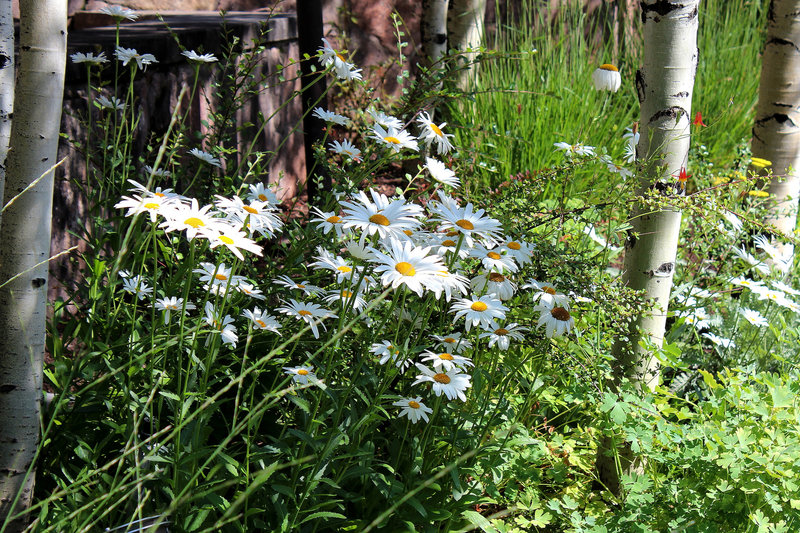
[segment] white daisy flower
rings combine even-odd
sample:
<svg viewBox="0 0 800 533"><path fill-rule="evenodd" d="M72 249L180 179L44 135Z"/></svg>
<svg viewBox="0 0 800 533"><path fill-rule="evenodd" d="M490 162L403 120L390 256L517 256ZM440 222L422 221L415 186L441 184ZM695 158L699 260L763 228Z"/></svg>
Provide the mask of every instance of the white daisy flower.
<svg viewBox="0 0 800 533"><path fill-rule="evenodd" d="M338 237L342 237L344 230L343 231L342 217L337 214L333 211L325 212L316 207L312 207L312 211L318 216L316 218L312 218L309 222L316 223L317 228L321 230L323 234L327 234L333 230Z"/></svg>
<svg viewBox="0 0 800 533"><path fill-rule="evenodd" d="M733 254L737 257L750 265L763 274L769 274L769 267L764 262L759 260L752 255L743 248L735 246L732 249Z"/></svg>
<svg viewBox="0 0 800 533"><path fill-rule="evenodd" d="M275 193L262 183L251 185L248 186L250 191L247 198L250 201L256 201L267 202L274 207L280 203Z"/></svg>
<svg viewBox="0 0 800 533"><path fill-rule="evenodd" d="M427 422L429 421L428 414L432 414L433 410L425 405L422 401L421 397L416 397L414 398L404 398L393 403L392 405L401 408L401 411L398 417L406 416L411 423L416 423L421 419Z"/></svg>
<svg viewBox="0 0 800 533"><path fill-rule="evenodd" d="M224 222L214 216L216 212L210 211L214 208L211 204L200 208L197 200L193 198L190 205L182 203L178 203L167 205L162 213L166 220L159 225L166 233L173 231L186 231L186 238L191 241L199 234L204 236L207 231L222 231L226 226Z"/></svg>
<svg viewBox="0 0 800 533"><path fill-rule="evenodd" d="M534 249L531 245L523 241L511 240L502 244L502 251L513 257L513 258L518 264L523 266L531 262Z"/></svg>
<svg viewBox="0 0 800 533"><path fill-rule="evenodd" d="M290 375L294 383L301 385L314 384L319 385L320 381L315 374L312 366L306 365L291 367L283 367L284 373L286 375Z"/></svg>
<svg viewBox="0 0 800 533"><path fill-rule="evenodd" d="M442 235L433 235L427 244L434 246L434 251L440 256L445 257L448 253L453 254L458 248L458 257L462 259L469 257L470 252L470 248L464 241L459 248L457 243L459 232L457 231L452 231Z"/></svg>
<svg viewBox="0 0 800 533"><path fill-rule="evenodd" d="M454 296L463 296L468 293L468 287L469 279L460 274L450 272L445 265L443 270L437 274L441 283L441 289L435 288L430 289L434 292L437 299L441 298L443 293L447 302L451 301Z"/></svg>
<svg viewBox="0 0 800 533"><path fill-rule="evenodd" d="M422 224L419 218L423 212L421 206L406 203L403 199L390 200L384 195L373 190L369 190L372 200L371 202L364 191L360 191L355 201L345 201L341 203L344 214L342 221L344 229L356 227L362 230L362 240L368 236L376 233L383 239L392 236L402 240L403 230L414 230Z"/></svg>
<svg viewBox="0 0 800 533"><path fill-rule="evenodd" d="M220 159L213 157L213 155L197 148L192 148L194 149L189 150L189 155L190 154L202 161L206 163L217 167L221 167Z"/></svg>
<svg viewBox="0 0 800 533"><path fill-rule="evenodd" d="M204 235L209 241L212 249L222 245L229 249L236 257L243 261L244 258L240 250L245 250L259 256L262 256L262 247L258 245L252 240L248 238L244 232L231 228L223 228L222 231L210 231Z"/></svg>
<svg viewBox="0 0 800 533"><path fill-rule="evenodd" d="M432 335L432 338L439 341L439 346L444 348L447 351L451 353L459 353L464 350L472 348L472 342L463 337L461 333L451 333L445 336L436 335Z"/></svg>
<svg viewBox="0 0 800 533"><path fill-rule="evenodd" d="M145 70L147 65L158 62L152 54L140 54L134 49L129 49L117 46L115 52L115 57L124 64L123 66L127 65L131 60L135 61L139 69Z"/></svg>
<svg viewBox="0 0 800 533"><path fill-rule="evenodd" d="M101 108L114 110L119 111L124 111L127 107L125 103L121 100L113 96L109 98L103 95L98 95L94 102Z"/></svg>
<svg viewBox="0 0 800 533"><path fill-rule="evenodd" d="M480 244L476 244L470 251L470 255L475 258L480 260L484 268L490 271L497 272L502 272L507 271L512 273L517 271L518 267L514 261L513 255L501 255L502 248L488 248Z"/></svg>
<svg viewBox="0 0 800 533"><path fill-rule="evenodd" d="M199 54L192 50L187 50L182 52L182 55L186 57L189 61L193 61L199 63L210 63L217 62L218 58L214 55L210 53L204 54Z"/></svg>
<svg viewBox="0 0 800 533"><path fill-rule="evenodd" d="M554 144L557 150L562 150L567 157L571 158L574 156L595 156L594 147L584 145L580 143L572 144L563 142L559 142Z"/></svg>
<svg viewBox="0 0 800 533"><path fill-rule="evenodd" d="M216 310L211 302L206 302L205 310L206 315L205 320L208 325L212 327L215 332L219 333L222 339L225 344L235 348L238 341L238 337L236 331L233 318L228 315L223 316Z"/></svg>
<svg viewBox="0 0 800 533"><path fill-rule="evenodd" d="M789 285L780 281L776 281L772 283L774 288L783 292L797 296L800 295L800 292Z"/></svg>
<svg viewBox="0 0 800 533"><path fill-rule="evenodd" d="M741 310L742 316L751 324L758 327L766 326L769 324L765 317L764 317L756 310L746 308Z"/></svg>
<svg viewBox="0 0 800 533"><path fill-rule="evenodd" d="M611 64L602 64L592 73L592 79L596 90L605 90L613 92L617 92L621 85L621 77L617 67Z"/></svg>
<svg viewBox="0 0 800 533"><path fill-rule="evenodd" d="M367 303L360 292L356 292L346 289L339 289L337 290L328 291L327 295L323 299L327 304L340 306L343 308L350 306L357 311L361 311L366 307Z"/></svg>
<svg viewBox="0 0 800 533"><path fill-rule="evenodd" d="M685 310L676 314L676 317L683 318L685 323L692 325L699 330L707 329L711 326L710 316L703 307L698 307L700 308Z"/></svg>
<svg viewBox="0 0 800 533"><path fill-rule="evenodd" d="M113 17L118 21L121 21L122 19L126 19L130 21L135 21L139 16L135 11L125 7L117 5L110 5L99 8L99 12Z"/></svg>
<svg viewBox="0 0 800 533"><path fill-rule="evenodd" d="M406 131L396 129L391 127L387 130L377 124L373 126L373 133L372 138L376 139L397 153L403 148L407 148L411 150L418 151L419 147L416 139Z"/></svg>
<svg viewBox="0 0 800 533"><path fill-rule="evenodd" d="M361 149L356 148L349 140L345 139L340 143L334 140L329 146L334 152L340 155L344 155L357 162L361 162Z"/></svg>
<svg viewBox="0 0 800 533"><path fill-rule="evenodd" d="M485 293L494 295L502 301L508 300L512 298L516 290L516 284L499 272L491 272L487 274L482 274L475 277L470 282L472 290L477 293Z"/></svg>
<svg viewBox="0 0 800 533"><path fill-rule="evenodd" d="M505 313L509 309L502 304L500 300L489 295L485 295L478 298L475 297L460 299L452 306L450 311L455 313L454 322L464 316L466 323L465 330L469 331L471 327L480 325L482 327L487 328L497 319L505 319Z"/></svg>
<svg viewBox="0 0 800 533"><path fill-rule="evenodd" d="M441 258L436 255L430 255L431 247L419 248L408 242L402 242L391 238L386 244L391 248L385 253L374 249L374 263L378 263L375 269L376 274L380 274L383 286L396 288L403 284L421 297L424 289L433 290L441 290L442 284L439 274L446 268Z"/></svg>
<svg viewBox="0 0 800 533"><path fill-rule="evenodd" d="M139 300L142 300L153 293L152 287L145 281L143 277L139 275L123 277L123 291L136 295ZM119 275L123 275L122 271Z"/></svg>
<svg viewBox="0 0 800 533"><path fill-rule="evenodd" d="M609 161L606 164L607 168L610 172L619 174L624 180L632 176L633 176L633 172L623 166Z"/></svg>
<svg viewBox="0 0 800 533"><path fill-rule="evenodd" d="M391 341L384 340L379 343L375 343L371 345L370 352L380 357L379 364L384 365L390 361L394 362L396 366L402 370L405 370L410 364L409 358L400 356L401 352Z"/></svg>
<svg viewBox="0 0 800 533"><path fill-rule="evenodd" d="M565 302L559 305L554 302L541 301L533 310L541 312L537 327L545 326L545 333L548 338L559 337L569 333L574 326L574 320L570 314L568 304Z"/></svg>
<svg viewBox="0 0 800 533"><path fill-rule="evenodd" d="M447 372L436 372L431 370L425 366L417 363L416 366L423 373L418 375L416 381L412 385L428 382L432 383L433 392L438 396L444 395L451 400L458 398L466 403L466 398L464 391L471 386L470 375L461 373L457 367Z"/></svg>
<svg viewBox="0 0 800 533"><path fill-rule="evenodd" d="M454 148L449 139L455 136L452 134L445 134L442 130L447 123L442 123L437 126L432 120L429 114L422 111L416 121L422 130L417 139L424 142L429 148L435 141L437 145L437 150L440 155L448 153Z"/></svg>
<svg viewBox="0 0 800 533"><path fill-rule="evenodd" d="M766 288L763 282L754 280L740 276L732 278L731 283L735 285L744 287L749 289L755 291Z"/></svg>
<svg viewBox="0 0 800 533"><path fill-rule="evenodd" d="M169 324L171 316L171 311L187 311L196 309L196 307L193 303L189 302L184 303L183 298L171 297L167 297L163 298L155 299L154 306L158 311L164 311L164 325Z"/></svg>
<svg viewBox="0 0 800 533"><path fill-rule="evenodd" d="M737 346L733 340L721 337L711 333L703 333L702 336L708 339L715 345L724 348L734 348Z"/></svg>
<svg viewBox="0 0 800 533"><path fill-rule="evenodd" d="M163 213L166 207L175 202L170 198L151 195L144 196L140 195L133 195L133 197L123 196L121 201L117 203L114 207L120 209L128 209L125 216L129 217L141 213L148 213L151 222L155 222L159 213Z"/></svg>
<svg viewBox="0 0 800 533"><path fill-rule="evenodd" d="M250 320L253 324L252 328L259 330L268 330L280 334L279 330L281 326L277 319L265 311L261 311L257 306L252 310L244 310L242 315Z"/></svg>
<svg viewBox="0 0 800 533"><path fill-rule="evenodd" d="M105 55L105 52L100 52L96 57L93 52L86 53L76 52L78 53L71 54L70 57L74 63L78 64L81 63L88 63L93 65L97 65L108 62L108 60Z"/></svg>
<svg viewBox="0 0 800 533"><path fill-rule="evenodd" d="M524 289L532 289L534 292L532 298L535 303L537 301L548 304L554 303L559 305L568 303L569 299L567 295L558 293L555 285L548 282L539 282L535 279L531 279L526 284L521 287Z"/></svg>
<svg viewBox="0 0 800 533"><path fill-rule="evenodd" d="M385 128L390 129L401 130L403 127L403 122L399 119L395 117L373 109L369 109L368 112L375 122Z"/></svg>
<svg viewBox="0 0 800 533"><path fill-rule="evenodd" d="M332 48L327 40L323 38L324 47L319 49L318 52L321 53L320 60L323 65L327 68L332 68L336 74L337 78L349 81L356 79L358 80L362 79L361 69L356 69L353 63L348 62L343 55Z"/></svg>
<svg viewBox="0 0 800 533"><path fill-rule="evenodd" d="M234 288L240 283L246 280L244 276L233 275L231 268L226 267L225 263L221 263L217 265L207 262L201 262L199 268L192 271L200 275L198 280L209 285L217 285L225 287L229 286Z"/></svg>
<svg viewBox="0 0 800 533"><path fill-rule="evenodd" d="M230 198L220 196L216 196L216 204L218 208L224 212L235 221L237 225L244 225L246 220L249 222L247 226L251 233L254 231L259 233L266 238L271 238L281 228L283 224L273 212L273 208L270 203L258 200L251 200L248 204L237 196Z"/></svg>
<svg viewBox="0 0 800 533"><path fill-rule="evenodd" d="M303 321L309 325L315 338L319 338L319 331L318 327L321 326L325 329L324 325L321 321L327 318L337 318L337 315L326 309L316 304L310 303L302 303L290 298L288 303L284 302L284 306L277 308L277 311Z"/></svg>
<svg viewBox="0 0 800 533"><path fill-rule="evenodd" d="M351 120L347 117L327 110L321 107L318 107L313 110L313 116L314 116L326 122L337 124L343 126L347 126L350 121Z"/></svg>
<svg viewBox="0 0 800 533"><path fill-rule="evenodd" d="M500 235L502 231L502 227L499 221L484 215L485 211L481 209L475 211L472 203L468 203L465 207L461 208L440 191L439 193L440 201L429 204L429 209L433 217L433 221L440 224L443 230L453 230L463 234L468 247L473 248L476 238L488 244L502 242Z"/></svg>
<svg viewBox="0 0 800 533"><path fill-rule="evenodd" d="M636 159L636 148L639 142L640 134L638 131L638 124L634 124L634 129L626 128L626 132L623 136L623 139L627 139L625 151L624 157L627 164L634 163Z"/></svg>
<svg viewBox="0 0 800 533"><path fill-rule="evenodd" d="M427 168L434 180L445 185L457 188L460 186L460 181L452 170L446 167L444 163L430 157L426 157L426 163L425 168Z"/></svg>
<svg viewBox="0 0 800 533"><path fill-rule="evenodd" d="M444 352L437 353L429 351L426 351L421 354L423 362L432 362L433 366L435 370L444 370L445 372L456 369L466 370L467 367L474 365L471 359L457 354L456 353Z"/></svg>
<svg viewBox="0 0 800 533"><path fill-rule="evenodd" d="M250 282L242 281L235 286L236 290L241 293L252 298L259 300L265 300L266 298L261 289L260 289Z"/></svg>
<svg viewBox="0 0 800 533"><path fill-rule="evenodd" d="M156 169L148 165L143 165L142 171L145 175L159 177L163 178L167 177L171 177L172 174L169 170L161 168ZM133 180L129 180L131 183L137 183Z"/></svg>
<svg viewBox="0 0 800 533"><path fill-rule="evenodd" d="M516 323L511 323L501 327L494 323L489 331L480 334L478 338L489 338L488 344L489 348L493 347L496 343L500 350L504 351L508 350L511 339L518 341L524 341L524 336L522 332L529 330L525 326L520 326Z"/></svg>
<svg viewBox="0 0 800 533"><path fill-rule="evenodd" d="M291 289L302 290L307 296L315 296L322 293L322 289L305 281L296 281L285 275L282 275L272 281L274 284Z"/></svg>

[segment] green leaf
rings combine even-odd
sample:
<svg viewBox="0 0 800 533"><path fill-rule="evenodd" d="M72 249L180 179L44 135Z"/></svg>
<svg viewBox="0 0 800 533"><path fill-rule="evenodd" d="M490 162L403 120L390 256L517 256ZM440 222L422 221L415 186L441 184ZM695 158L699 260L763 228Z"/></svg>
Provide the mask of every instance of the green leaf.
<svg viewBox="0 0 800 533"><path fill-rule="evenodd" d="M612 409L610 413L611 418L616 424L620 424L624 423L627 418L627 414L621 404L617 403Z"/></svg>
<svg viewBox="0 0 800 533"><path fill-rule="evenodd" d="M777 385L771 391L773 406L777 409L787 407L791 407L793 403L793 395L788 387Z"/></svg>
<svg viewBox="0 0 800 533"><path fill-rule="evenodd" d="M475 511L468 510L462 512L462 516L466 519L473 525L479 527L482 531L487 532L497 533L497 529L492 526L488 519L479 513Z"/></svg>
<svg viewBox="0 0 800 533"><path fill-rule="evenodd" d="M304 519L299 523L302 524L312 520L320 518L330 518L347 519L344 515L338 513L325 511L320 511L311 514Z"/></svg>

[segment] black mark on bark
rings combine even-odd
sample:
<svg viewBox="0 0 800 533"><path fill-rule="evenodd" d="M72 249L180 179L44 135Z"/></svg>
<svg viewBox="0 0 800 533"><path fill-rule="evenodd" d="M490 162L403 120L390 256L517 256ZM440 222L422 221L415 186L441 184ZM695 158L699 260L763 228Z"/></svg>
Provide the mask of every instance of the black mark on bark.
<svg viewBox="0 0 800 533"><path fill-rule="evenodd" d="M0 385L0 393L7 393L12 391L16 389L16 385L10 384L2 384L4 385Z"/></svg>
<svg viewBox="0 0 800 533"><path fill-rule="evenodd" d="M655 113L650 117L648 122L652 123L663 118L668 118L677 121L682 116L688 116L686 110L679 106L672 106L666 109L663 109Z"/></svg>
<svg viewBox="0 0 800 533"><path fill-rule="evenodd" d="M33 288L39 288L43 286L46 282L47 281L43 278L36 278L32 280L31 284Z"/></svg>

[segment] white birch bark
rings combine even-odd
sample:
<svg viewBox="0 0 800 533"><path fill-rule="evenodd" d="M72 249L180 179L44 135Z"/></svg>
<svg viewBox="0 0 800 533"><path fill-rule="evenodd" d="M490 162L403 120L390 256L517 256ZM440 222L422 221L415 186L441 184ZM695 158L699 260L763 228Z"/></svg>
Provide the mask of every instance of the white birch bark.
<svg viewBox="0 0 800 533"><path fill-rule="evenodd" d="M422 7L421 32L422 56L422 63L429 68L434 65L446 55L447 51L447 16L449 0L422 0Z"/></svg>
<svg viewBox="0 0 800 533"><path fill-rule="evenodd" d="M5 284L0 290L0 434L0 523L6 522L9 516L24 511L30 504L33 486L32 462L40 434L39 414L42 395L42 370L44 346L53 180L52 168L57 157L66 55L67 0L20 0L20 62L10 146L7 159L6 202L17 197L4 213L0 237L0 285ZM26 523L24 519L7 524L6 532L21 531ZM22 194L23 190L42 175L46 176Z"/></svg>
<svg viewBox="0 0 800 533"><path fill-rule="evenodd" d="M6 170L6 159L9 142L13 109L14 87L14 27L12 11L12 2L0 2L0 206L4 205L3 198ZM2 221L2 212L0 212L0 224Z"/></svg>
<svg viewBox="0 0 800 533"><path fill-rule="evenodd" d="M800 188L800 0L773 0L768 11L767 33L762 62L758 101L751 148L753 156L771 161L772 176L768 188L771 199L768 214L765 221L787 236L792 236L796 226Z"/></svg>
<svg viewBox="0 0 800 533"><path fill-rule="evenodd" d="M651 193L655 198L676 194L679 172L686 167L690 144L691 104L698 55L697 38L699 0L684 0L680 3L663 0L644 0L641 4L643 22L644 50L643 66L637 73L636 82L640 105L640 137L637 152L644 165L638 193L639 200L630 220L633 227L626 242L623 281L630 288L644 291L644 300L652 304L653 309L636 317L627 336L615 348L616 363L615 384L625 377L644 387L653 389L659 382L659 367L652 348L662 346L676 257L681 218L681 212L672 208L647 205L643 198ZM615 453L607 439L601 446L598 456L597 469L602 483L617 495L620 491L619 474L639 468L629 447L618 446Z"/></svg>
<svg viewBox="0 0 800 533"><path fill-rule="evenodd" d="M478 65L474 63L478 55L478 52L465 52L466 50L477 49L483 42L485 30L485 22L486 0L449 0L447 21L448 41L449 47L462 52L468 63L467 67L459 70L456 80L457 86L463 90L467 90L476 83L478 74Z"/></svg>

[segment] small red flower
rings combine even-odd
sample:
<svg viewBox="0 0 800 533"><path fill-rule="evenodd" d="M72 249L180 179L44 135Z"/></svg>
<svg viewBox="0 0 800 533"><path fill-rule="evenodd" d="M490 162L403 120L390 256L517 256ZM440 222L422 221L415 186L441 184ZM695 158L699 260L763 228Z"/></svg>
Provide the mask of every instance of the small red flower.
<svg viewBox="0 0 800 533"><path fill-rule="evenodd" d="M687 181L692 176L687 173L687 169L683 166L680 170L678 177L678 181L681 188L681 189L685 190Z"/></svg>
<svg viewBox="0 0 800 533"><path fill-rule="evenodd" d="M698 111L695 116L693 121L693 125L697 126L701 126L705 127L707 125L703 122L703 118L702 115L700 111Z"/></svg>

